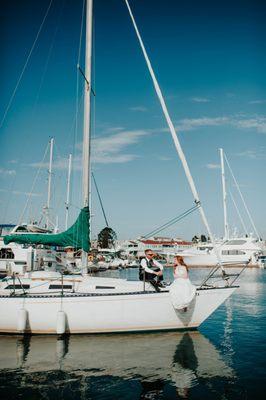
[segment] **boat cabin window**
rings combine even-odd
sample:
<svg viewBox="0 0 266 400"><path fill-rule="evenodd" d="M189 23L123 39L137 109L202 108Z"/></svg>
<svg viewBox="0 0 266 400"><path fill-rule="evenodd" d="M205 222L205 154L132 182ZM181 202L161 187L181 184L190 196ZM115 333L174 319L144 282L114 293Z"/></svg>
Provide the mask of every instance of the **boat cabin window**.
<svg viewBox="0 0 266 400"><path fill-rule="evenodd" d="M247 240L230 240L228 241L227 242L226 240L225 245L242 245L248 242L245 241Z"/></svg>
<svg viewBox="0 0 266 400"><path fill-rule="evenodd" d="M28 232L28 229L24 226L18 226L15 230L15 232Z"/></svg>
<svg viewBox="0 0 266 400"><path fill-rule="evenodd" d="M14 253L13 253L11 248L1 248L0 251L0 259L14 259Z"/></svg>
<svg viewBox="0 0 266 400"><path fill-rule="evenodd" d="M11 230L14 229L15 225L11 224L0 224L0 236L4 236L10 234Z"/></svg>
<svg viewBox="0 0 266 400"><path fill-rule="evenodd" d="M244 255L247 254L243 251L239 250L222 250L222 255Z"/></svg>
<svg viewBox="0 0 266 400"><path fill-rule="evenodd" d="M20 289L29 289L30 287L30 285L28 284L14 284L16 285L12 284L9 284L9 285L4 288L7 289L11 289L9 290Z"/></svg>
<svg viewBox="0 0 266 400"><path fill-rule="evenodd" d="M115 289L115 287L109 286L96 286L95 289Z"/></svg>
<svg viewBox="0 0 266 400"><path fill-rule="evenodd" d="M61 290L64 289L62 290L67 289L72 289L72 285L64 284L63 285L59 284L50 284L49 289L57 289Z"/></svg>

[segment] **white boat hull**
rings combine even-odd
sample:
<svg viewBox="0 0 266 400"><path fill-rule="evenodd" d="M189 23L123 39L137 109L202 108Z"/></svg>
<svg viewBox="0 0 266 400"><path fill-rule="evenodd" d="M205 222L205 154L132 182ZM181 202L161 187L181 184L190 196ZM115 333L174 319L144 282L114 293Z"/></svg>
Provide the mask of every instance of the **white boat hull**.
<svg viewBox="0 0 266 400"><path fill-rule="evenodd" d="M213 267L217 265L217 258L215 255L211 254L204 254L200 255L184 255L184 260L187 265L193 267L197 266L198 267ZM243 256L236 255L236 256L231 255L229 256L221 256L221 261L223 264L232 265L236 264L243 265L249 263L250 266L258 266L258 262L254 258L252 261L251 257Z"/></svg>
<svg viewBox="0 0 266 400"><path fill-rule="evenodd" d="M92 333L170 330L195 329L219 307L234 291L237 287L224 287L226 288L203 289L197 290L196 296L186 312L175 310L171 302L169 292L139 292L123 294L70 294L62 296L58 295L4 296L0 296L0 333L18 333L18 317L24 308L27 312L27 320L25 332L36 334L56 334L58 313L64 311L66 318L66 333Z"/></svg>

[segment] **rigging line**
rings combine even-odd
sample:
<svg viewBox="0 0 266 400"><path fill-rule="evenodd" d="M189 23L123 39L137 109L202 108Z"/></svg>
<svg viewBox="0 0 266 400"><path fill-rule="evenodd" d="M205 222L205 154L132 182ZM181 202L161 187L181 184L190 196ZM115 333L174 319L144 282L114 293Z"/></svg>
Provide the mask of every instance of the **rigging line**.
<svg viewBox="0 0 266 400"><path fill-rule="evenodd" d="M158 228L151 231L143 237L147 237L146 238L159 232L160 231L165 229L179 221L180 219L184 218L196 209L195 205L194 207L186 211L172 219L166 223L158 227Z"/></svg>
<svg viewBox="0 0 266 400"><path fill-rule="evenodd" d="M87 1L83 0L82 5L82 9L80 23L79 41L77 58L76 79L76 92L75 107L75 111L73 123L74 131L72 146L73 164L72 180L74 184L75 178L75 169L74 164L75 166L76 152L76 148L78 137L78 117L81 103L84 101L84 91L82 91L82 95L79 97L80 88L79 81L79 74L78 66L80 63L81 54L82 40L84 23L85 11L85 5ZM72 202L73 192L73 183L70 190L70 195L69 208ZM80 191L82 191L82 187L80 187ZM71 127L70 134L73 128Z"/></svg>
<svg viewBox="0 0 266 400"><path fill-rule="evenodd" d="M54 178L53 181L53 188L52 192L55 194L53 196L54 200L54 216L55 216L60 206L60 203L63 203L63 191L59 189L61 185L61 189L64 182L63 178L63 174L64 168L56 175L55 171L53 174L57 179L60 183L58 184L57 185ZM59 147L56 142L54 142L54 146L56 151L58 155L59 160L63 160L63 156L62 158L59 148ZM54 189L58 189L57 192L60 195L56 196L56 190ZM53 169L56 170L55 166L53 166ZM57 196L57 200L56 202L56 198ZM61 169L59 168L58 168L59 170Z"/></svg>
<svg viewBox="0 0 266 400"><path fill-rule="evenodd" d="M49 12L52 4L54 0L50 0L50 2L47 9L41 24L38 31L26 60L26 61L19 76L17 83L14 89L10 99L6 108L0 124L0 128L2 128L4 122L8 112L10 108L18 88L23 76L28 64L32 54L37 42Z"/></svg>
<svg viewBox="0 0 266 400"><path fill-rule="evenodd" d="M105 212L102 201L98 188L95 177L94 173L93 172L91 173L93 180L96 190L100 204L101 208L105 221L107 227L109 227L109 226Z"/></svg>
<svg viewBox="0 0 266 400"><path fill-rule="evenodd" d="M12 196L14 193L14 189L17 178L17 176L16 169L13 177L10 181L9 189L7 189L7 194L8 192L7 198L8 196L6 203L5 208L1 208L3 209L3 213L1 219L4 220L8 214L11 201Z"/></svg>
<svg viewBox="0 0 266 400"><path fill-rule="evenodd" d="M242 217L235 201L233 195L231 191L229 189L229 193L232 201L236 210L241 223L245 233L246 234L248 235L248 231L245 225Z"/></svg>
<svg viewBox="0 0 266 400"><path fill-rule="evenodd" d="M42 160L40 164L34 179L29 196L28 197L21 215L19 219L19 224L23 223L22 222L22 218L23 218L27 208L30 200L32 196L33 191L37 180L40 172L43 166L43 163L47 154L49 146L49 142L46 147L46 149Z"/></svg>
<svg viewBox="0 0 266 400"><path fill-rule="evenodd" d="M162 231L177 223L178 222L189 215L195 210L198 208L195 208L195 209L183 215L183 216L176 219L171 223L170 223L164 227L160 229L155 231L151 234L149 235L153 235L157 234Z"/></svg>
<svg viewBox="0 0 266 400"><path fill-rule="evenodd" d="M95 63L96 65L95 48L96 48L95 43L95 19L93 16L92 37L92 85L96 90L96 70ZM91 134L90 151L91 153L91 142L92 144L94 140L95 142L96 134L96 95L92 96L92 106L91 127ZM93 214L92 192L92 187L90 186L89 195L90 196L89 200L90 208L91 206L90 212L92 216ZM91 217L90 222L90 234L92 238L92 234L94 226L93 223L94 221ZM92 169L93 160L91 158L90 161L90 165L91 163L90 169ZM90 179L90 184L91 186L91 181Z"/></svg>
<svg viewBox="0 0 266 400"><path fill-rule="evenodd" d="M183 168L186 176L193 196L196 203L199 202L199 196L192 176L184 153L178 138L177 133L170 116L161 90L153 69L140 34L128 1L129 0L125 0L126 5L133 25L144 57L156 92L159 101L171 135L177 152L182 163ZM221 262L221 258L216 246L214 238L204 211L203 207L201 205L198 208L203 222L213 245L214 251L219 264L224 274L224 269Z"/></svg>
<svg viewBox="0 0 266 400"><path fill-rule="evenodd" d="M85 6L85 0L83 0L82 11L81 21L80 30L79 42L78 55L78 63L79 65L81 54L81 46L82 40L83 28L84 22Z"/></svg>
<svg viewBox="0 0 266 400"><path fill-rule="evenodd" d="M170 227L186 217L191 214L194 210L191 211L187 213L183 216L179 218L178 218L174 221L163 228L160 229L154 232L153 232L152 236L153 235L157 234L166 229ZM196 207L195 210L197 209Z"/></svg>
<svg viewBox="0 0 266 400"><path fill-rule="evenodd" d="M234 175L228 160L226 154L224 154L225 159L228 167L233 179L238 191L244 206L251 223L256 235L257 235L258 239L260 239L260 236L257 230L252 217L247 206L241 191L239 186Z"/></svg>
<svg viewBox="0 0 266 400"><path fill-rule="evenodd" d="M173 218L169 221L155 229L151 231L143 237L146 238L163 230L174 224L196 210L199 206L200 205L196 205L185 211L179 215Z"/></svg>
<svg viewBox="0 0 266 400"><path fill-rule="evenodd" d="M44 81L48 68L54 46L55 41L59 28L60 23L62 18L63 11L65 4L65 0L63 0L61 6L59 13L57 17L56 26L54 31L49 49L41 78L40 83L36 97L33 107L32 115L34 115L36 107L38 103L40 95L40 93L42 89Z"/></svg>
<svg viewBox="0 0 266 400"><path fill-rule="evenodd" d="M79 69L78 67L80 63L81 51L82 42L83 28L84 23L85 7L85 0L83 0L82 11L80 26L79 43L77 61L76 80L76 101L75 120L75 129L74 134L73 153L74 156L74 148L77 141L78 123L79 102Z"/></svg>

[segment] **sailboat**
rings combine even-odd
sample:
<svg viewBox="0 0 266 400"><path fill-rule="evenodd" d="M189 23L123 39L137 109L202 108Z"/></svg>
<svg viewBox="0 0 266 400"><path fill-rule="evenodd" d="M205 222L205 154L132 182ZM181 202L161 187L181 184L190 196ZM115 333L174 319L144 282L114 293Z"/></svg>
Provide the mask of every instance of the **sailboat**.
<svg viewBox="0 0 266 400"><path fill-rule="evenodd" d="M238 208L232 196L232 199L241 222L244 229L245 235L234 237L236 236L230 235L227 214L227 194L225 176L224 159L225 159L232 174L231 168L222 148L220 148L221 173L222 181L223 205L224 227L224 238L220 242L216 242L220 257L223 265L238 266L248 265L251 267L257 267L261 265L260 260L263 248L259 235L240 191L241 197L257 237L248 234L248 231L241 216ZM216 265L217 261L216 255L213 246L209 242L205 243L201 243L196 249L190 249L189 251L182 253L184 259L188 266L205 266L212 267ZM236 187L240 189L233 175Z"/></svg>
<svg viewBox="0 0 266 400"><path fill-rule="evenodd" d="M89 227L90 215L89 211L90 147L90 104L91 84L92 22L93 0L87 0L86 7L86 50L84 110L83 163L83 208L75 224L66 231L59 234L45 235L35 235L34 242L63 246L71 245L83 249L82 259L83 273L82 277L52 273L49 278L42 272L30 273L22 278L14 276L5 280L0 283L0 332L9 333L35 333L50 334L120 332L197 329L238 287L234 283L237 276L227 275L219 260L219 255L216 250L217 265L208 275L197 289L196 294L187 310L178 310L174 308L167 286L156 292L151 284L147 282L100 277L92 277L87 274L87 269L89 245ZM215 245L212 235L184 154L180 144L157 80L153 70L129 4L127 0L125 2L145 59L160 103L177 151L183 165L195 202L194 208L198 209L211 239ZM33 235L5 236L5 243L14 241L28 243L33 239ZM221 273L217 279L217 273L220 269ZM214 277L216 284L211 283Z"/></svg>

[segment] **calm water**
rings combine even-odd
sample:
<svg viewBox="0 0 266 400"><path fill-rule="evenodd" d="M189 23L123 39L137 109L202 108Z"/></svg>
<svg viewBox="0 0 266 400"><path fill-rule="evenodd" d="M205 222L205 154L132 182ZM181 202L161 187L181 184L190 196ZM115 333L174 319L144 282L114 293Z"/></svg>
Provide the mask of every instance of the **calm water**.
<svg viewBox="0 0 266 400"><path fill-rule="evenodd" d="M0 399L224 399L264 399L263 391L266 387L266 347L265 343L266 329L266 270L251 269L246 271L240 279L241 288L201 326L199 332L140 334L92 335L73 336L63 339L55 337L36 336L32 337L0 336ZM192 281L199 282L203 271L190 271ZM124 277L133 278L136 274L136 270L119 272ZM112 272L113 275L118 276L118 272Z"/></svg>

